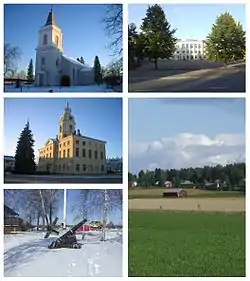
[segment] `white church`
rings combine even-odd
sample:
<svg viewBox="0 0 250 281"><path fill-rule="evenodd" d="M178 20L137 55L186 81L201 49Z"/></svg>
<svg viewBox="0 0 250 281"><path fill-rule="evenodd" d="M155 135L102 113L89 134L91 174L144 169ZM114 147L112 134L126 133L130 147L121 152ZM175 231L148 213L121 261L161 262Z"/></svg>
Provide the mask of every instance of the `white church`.
<svg viewBox="0 0 250 281"><path fill-rule="evenodd" d="M93 67L87 66L83 64L72 58L68 57L63 54L63 50L62 33L61 29L56 25L53 10L51 9L47 18L47 20L44 26L40 28L39 32L39 36L38 45L36 49L35 81L36 86L60 86L61 80L62 75L67 75L70 79L70 86L76 86L89 85L94 84L94 76Z"/></svg>

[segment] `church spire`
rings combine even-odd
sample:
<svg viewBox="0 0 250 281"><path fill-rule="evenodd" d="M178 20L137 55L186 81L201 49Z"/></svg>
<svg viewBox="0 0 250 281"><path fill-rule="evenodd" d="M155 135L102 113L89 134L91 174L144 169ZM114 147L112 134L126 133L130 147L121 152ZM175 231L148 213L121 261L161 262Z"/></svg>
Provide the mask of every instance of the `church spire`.
<svg viewBox="0 0 250 281"><path fill-rule="evenodd" d="M45 26L52 25L56 25L55 20L53 9L51 7L51 9L47 18L47 20Z"/></svg>

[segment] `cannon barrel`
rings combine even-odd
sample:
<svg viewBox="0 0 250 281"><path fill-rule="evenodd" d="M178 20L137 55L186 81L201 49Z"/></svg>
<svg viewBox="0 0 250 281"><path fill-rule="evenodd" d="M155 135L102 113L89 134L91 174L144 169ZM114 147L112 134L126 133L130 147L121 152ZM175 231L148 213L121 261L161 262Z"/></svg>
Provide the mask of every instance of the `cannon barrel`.
<svg viewBox="0 0 250 281"><path fill-rule="evenodd" d="M68 235L75 234L76 230L86 222L87 222L87 219L83 219L83 220L73 227L68 231L60 237L59 238L59 239L63 239L67 237Z"/></svg>

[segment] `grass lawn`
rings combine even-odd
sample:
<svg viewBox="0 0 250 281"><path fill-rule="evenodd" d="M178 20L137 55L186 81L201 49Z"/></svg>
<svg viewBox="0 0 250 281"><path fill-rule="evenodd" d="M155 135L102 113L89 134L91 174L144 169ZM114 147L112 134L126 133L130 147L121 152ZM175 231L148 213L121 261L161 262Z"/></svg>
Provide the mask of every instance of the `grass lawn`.
<svg viewBox="0 0 250 281"><path fill-rule="evenodd" d="M234 214L216 213L174 212L157 211L153 212L133 212L129 211L129 276L222 276L226 277L231 276L245 276L245 215L241 213Z"/></svg>

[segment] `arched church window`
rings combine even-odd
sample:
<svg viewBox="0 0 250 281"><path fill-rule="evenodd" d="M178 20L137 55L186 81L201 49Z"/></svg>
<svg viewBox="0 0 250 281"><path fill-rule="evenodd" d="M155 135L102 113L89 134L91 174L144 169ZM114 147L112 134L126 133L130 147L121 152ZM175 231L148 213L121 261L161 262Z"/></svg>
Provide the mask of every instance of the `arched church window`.
<svg viewBox="0 0 250 281"><path fill-rule="evenodd" d="M47 45L47 35L46 33L43 37L43 45Z"/></svg>
<svg viewBox="0 0 250 281"><path fill-rule="evenodd" d="M55 39L56 44L57 48L59 45L59 37L57 35Z"/></svg>
<svg viewBox="0 0 250 281"><path fill-rule="evenodd" d="M43 56L41 59L41 68L42 70L45 69L45 58Z"/></svg>

